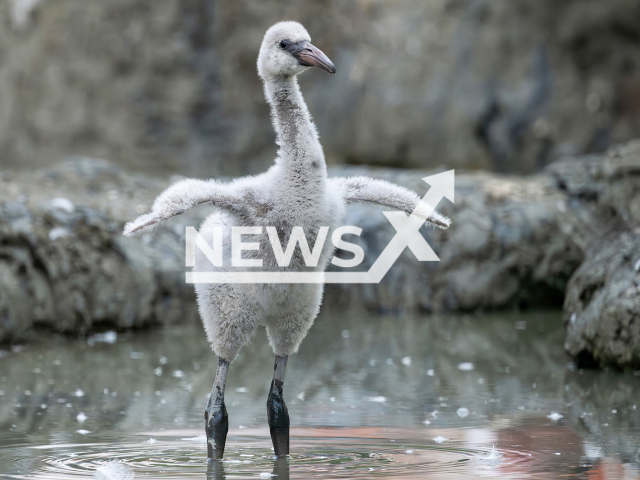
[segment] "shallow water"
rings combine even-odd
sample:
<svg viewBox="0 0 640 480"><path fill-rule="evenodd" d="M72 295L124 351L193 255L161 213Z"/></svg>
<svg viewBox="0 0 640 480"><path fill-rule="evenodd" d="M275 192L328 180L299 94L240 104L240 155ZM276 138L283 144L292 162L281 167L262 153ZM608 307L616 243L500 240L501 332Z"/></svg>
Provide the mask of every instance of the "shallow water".
<svg viewBox="0 0 640 480"><path fill-rule="evenodd" d="M52 479L96 478L227 478L324 479L347 478L545 478L640 479L640 424L636 402L640 403L640 372L580 371L562 351L563 334L559 312L487 316L383 316L342 312L324 312L288 366L284 392L292 422L291 459L274 462L266 421L266 397L272 374L273 356L261 331L230 368L226 399L231 424L224 463L207 465L203 413L217 364L197 322L156 331L92 337L74 341L58 337L45 338L0 354L0 477Z"/></svg>

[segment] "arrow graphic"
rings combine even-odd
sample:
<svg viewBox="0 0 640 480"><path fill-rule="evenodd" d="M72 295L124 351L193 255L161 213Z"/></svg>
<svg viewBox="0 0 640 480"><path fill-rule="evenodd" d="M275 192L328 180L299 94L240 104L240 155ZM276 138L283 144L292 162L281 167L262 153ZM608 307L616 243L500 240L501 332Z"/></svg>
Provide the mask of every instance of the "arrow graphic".
<svg viewBox="0 0 640 480"><path fill-rule="evenodd" d="M439 261L438 257L419 231L427 219L434 211L439 202L444 198L454 203L455 170L450 170L445 172L422 178L431 187L410 215L400 211L382 212L395 229L396 233L390 242L367 272L205 272L186 272L186 283L378 283L382 280L405 249L409 248L419 261Z"/></svg>

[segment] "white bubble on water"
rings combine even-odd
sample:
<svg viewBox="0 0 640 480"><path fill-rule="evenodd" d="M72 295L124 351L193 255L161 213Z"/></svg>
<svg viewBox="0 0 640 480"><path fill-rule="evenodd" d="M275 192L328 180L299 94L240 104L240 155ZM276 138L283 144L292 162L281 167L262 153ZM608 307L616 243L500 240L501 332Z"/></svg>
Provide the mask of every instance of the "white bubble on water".
<svg viewBox="0 0 640 480"><path fill-rule="evenodd" d="M244 393L248 392L248 389L245 387L238 387L234 390L239 393Z"/></svg>
<svg viewBox="0 0 640 480"><path fill-rule="evenodd" d="M547 415L547 418L551 419L554 423L563 418L564 418L564 415L554 411L549 415Z"/></svg>
<svg viewBox="0 0 640 480"><path fill-rule="evenodd" d="M448 440L448 439L442 436L438 436L434 438L433 441L439 444L440 444Z"/></svg>
<svg viewBox="0 0 640 480"><path fill-rule="evenodd" d="M110 331L106 332L100 336L96 335L96 341L100 340L106 343L110 344L114 344L117 340L117 332L113 331Z"/></svg>
<svg viewBox="0 0 640 480"><path fill-rule="evenodd" d="M271 473L267 472L262 472L259 474L259 478L264 479L269 479L275 476L276 476Z"/></svg>
<svg viewBox="0 0 640 480"><path fill-rule="evenodd" d="M157 376L162 376L163 372L163 368L162 367L158 367L154 369L154 374Z"/></svg>
<svg viewBox="0 0 640 480"><path fill-rule="evenodd" d="M94 475L96 479L103 480L131 480L135 477L135 473L129 466L118 460L113 460L98 467Z"/></svg>
<svg viewBox="0 0 640 480"><path fill-rule="evenodd" d="M401 363L406 366L411 366L412 360L410 356L406 356L401 359Z"/></svg>
<svg viewBox="0 0 640 480"><path fill-rule="evenodd" d="M207 443L207 439L205 434L202 434L195 437L193 437L181 438L182 441L188 441L192 442L205 444Z"/></svg>
<svg viewBox="0 0 640 480"><path fill-rule="evenodd" d="M85 422L88 417L82 412L80 412L76 417L78 422L83 423Z"/></svg>
<svg viewBox="0 0 640 480"><path fill-rule="evenodd" d="M145 442L149 444L152 445L158 442L157 441L155 438L151 438Z"/></svg>
<svg viewBox="0 0 640 480"><path fill-rule="evenodd" d="M468 409L464 407L459 407L461 408L458 408L457 412L456 412L459 417L464 418L468 416L469 415L469 411Z"/></svg>
<svg viewBox="0 0 640 480"><path fill-rule="evenodd" d="M459 363L457 368L462 371L470 371L474 370L474 364L471 362L461 362L463 363Z"/></svg>
<svg viewBox="0 0 640 480"><path fill-rule="evenodd" d="M108 331L101 334L97 334L90 336L87 340L88 344L92 346L96 343L102 342L103 343L112 344L116 343L117 339L117 332L113 331Z"/></svg>
<svg viewBox="0 0 640 480"><path fill-rule="evenodd" d="M386 397L382 396L376 396L374 397L367 397L367 400L371 402L379 403L383 403L387 401Z"/></svg>
<svg viewBox="0 0 640 480"><path fill-rule="evenodd" d="M82 435L86 435L92 432L89 431L84 429L79 429L81 430L77 430L76 433L78 433Z"/></svg>
<svg viewBox="0 0 640 480"><path fill-rule="evenodd" d="M427 375L430 376L434 376L435 374L434 370L432 369L428 369L427 371Z"/></svg>
<svg viewBox="0 0 640 480"><path fill-rule="evenodd" d="M306 400L305 399L305 392L303 391L304 392L300 392L297 396L298 399L302 401Z"/></svg>

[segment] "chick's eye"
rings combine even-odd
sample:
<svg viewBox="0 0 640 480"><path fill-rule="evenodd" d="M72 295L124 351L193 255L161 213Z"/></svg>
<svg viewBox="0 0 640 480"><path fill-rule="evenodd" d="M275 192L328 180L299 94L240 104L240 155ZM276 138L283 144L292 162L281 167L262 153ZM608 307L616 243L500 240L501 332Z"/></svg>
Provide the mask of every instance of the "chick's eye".
<svg viewBox="0 0 640 480"><path fill-rule="evenodd" d="M284 49L288 46L289 42L285 40L283 40L278 43L279 48Z"/></svg>

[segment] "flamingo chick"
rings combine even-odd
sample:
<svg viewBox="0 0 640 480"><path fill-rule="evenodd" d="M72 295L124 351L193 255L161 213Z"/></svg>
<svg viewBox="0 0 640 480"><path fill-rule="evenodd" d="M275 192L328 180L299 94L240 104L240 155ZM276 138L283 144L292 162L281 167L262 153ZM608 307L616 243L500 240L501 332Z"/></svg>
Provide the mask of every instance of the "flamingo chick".
<svg viewBox="0 0 640 480"><path fill-rule="evenodd" d="M368 202L411 213L421 200L414 192L388 182L362 177L328 179L323 149L298 85L297 76L311 67L318 67L335 75L335 66L323 52L311 44L308 31L298 22L280 22L268 29L262 42L257 63L258 73L263 81L266 99L270 106L279 149L273 166L261 175L239 178L228 183L190 179L172 185L157 198L150 212L125 225L124 235L131 236L152 230L161 222L198 204L207 203L215 208L202 224L199 232L207 242L212 242L214 228L224 227L223 266L214 266L201 250L196 252L194 271L230 271L229 232L233 226L275 227L279 240L288 246L294 227L302 228L307 240L316 238L322 227L329 227L329 234L343 223L347 204L354 202ZM228 428L228 417L224 402L224 391L228 367L258 327L265 325L270 344L275 354L274 374L267 403L268 422L276 456L289 454L289 416L283 396L283 385L288 356L295 353L317 315L322 300L323 284L195 284L199 312L209 341L218 357L218 367L214 384L205 412L205 423L209 459L222 459ZM323 245L315 266L308 267L300 248L295 249L287 267L281 267L266 238L259 243L263 263L261 267L247 267L246 271L324 271L333 252L333 246ZM449 227L450 220L434 211L426 220L427 224L441 228ZM245 251L245 258L255 255L257 251Z"/></svg>

